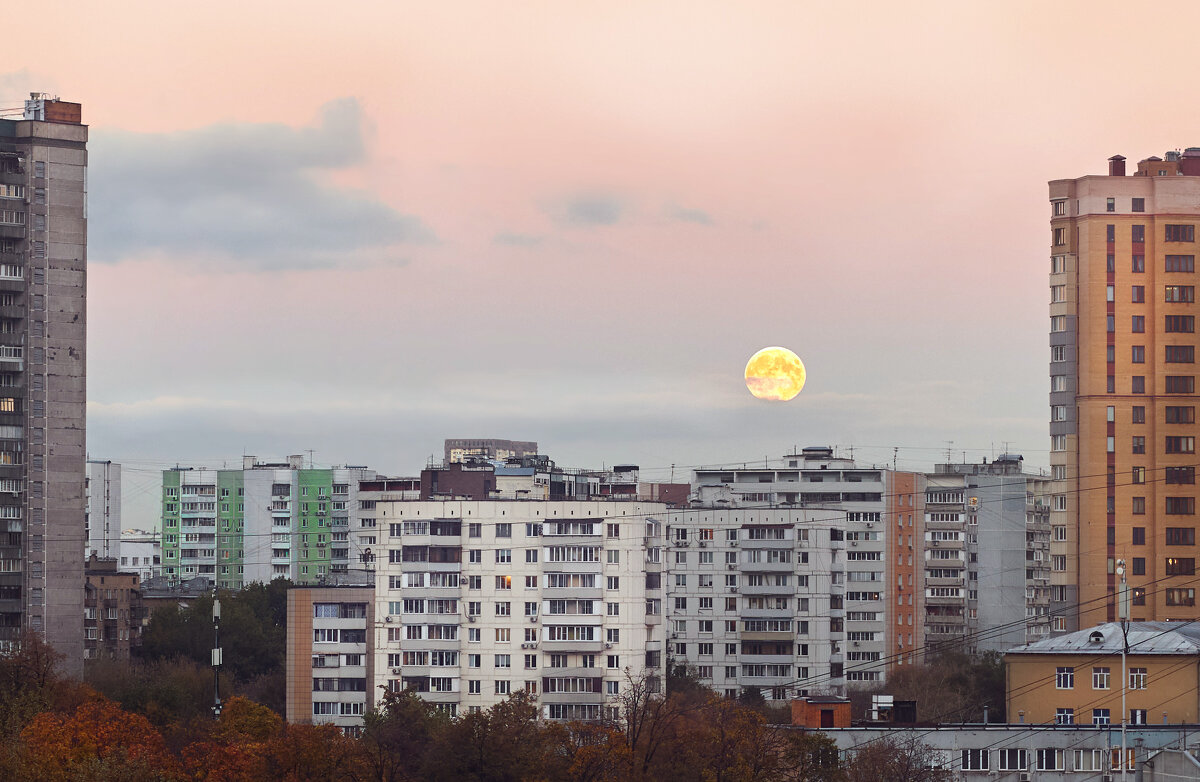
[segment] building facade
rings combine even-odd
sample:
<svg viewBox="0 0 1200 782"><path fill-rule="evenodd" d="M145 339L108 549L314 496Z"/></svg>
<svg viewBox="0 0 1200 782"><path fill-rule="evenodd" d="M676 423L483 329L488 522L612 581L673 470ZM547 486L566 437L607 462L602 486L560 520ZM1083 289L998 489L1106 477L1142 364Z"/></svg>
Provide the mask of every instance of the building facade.
<svg viewBox="0 0 1200 782"><path fill-rule="evenodd" d="M632 679L660 688L665 676L664 505L631 501L379 501L375 505L380 543L376 553L375 683L394 689L412 689L451 714L487 709L521 688L535 694L545 719L597 719L610 714Z"/></svg>
<svg viewBox="0 0 1200 782"><path fill-rule="evenodd" d="M21 120L0 119L0 455L0 611L0 649L11 647L24 628L38 632L63 655L67 674L80 674L83 656L86 312L86 185L88 128L81 123L81 106L39 94L30 95Z"/></svg>
<svg viewBox="0 0 1200 782"><path fill-rule="evenodd" d="M139 530L130 529L122 531L119 543L119 567L124 572L133 572L138 574L140 580L144 582L161 575L161 539L158 533Z"/></svg>
<svg viewBox="0 0 1200 782"><path fill-rule="evenodd" d="M121 536L121 465L110 461L88 460L87 464L85 521L87 533L85 556L94 554L101 558L113 558L119 555Z"/></svg>
<svg viewBox="0 0 1200 782"><path fill-rule="evenodd" d="M717 688L732 693L748 687L762 687L765 696L782 699L796 694L841 693L846 685L883 683L888 665L913 663L922 637L919 562L921 517L917 503L918 475L856 465L853 460L835 457L831 448L815 447L784 457L782 466L695 470L690 510L672 514L674 567L685 566L697 557L678 548L702 543L716 548L717 582L744 591L718 600L728 611L717 617L718 625L737 626L741 633L765 620L789 627L790 639L774 638L769 644L738 640L717 645L728 653L714 661ZM741 664L739 655L769 646L772 653L767 671L776 675L761 679L758 661ZM690 573L672 571L672 582L685 587ZM672 616L680 628L690 628L688 616ZM693 598L688 594L678 605L687 607ZM707 673L707 661L694 660Z"/></svg>
<svg viewBox="0 0 1200 782"><path fill-rule="evenodd" d="M351 516L358 503L359 482L374 477L374 472L364 467L304 468L301 457L293 456L283 463L260 462L254 456L246 456L241 470L222 470L178 468L163 472L162 519L162 573L171 583L202 576L212 578L221 589L239 589L245 584L286 577L297 583L317 583L327 574L349 569L349 537Z"/></svg>
<svg viewBox="0 0 1200 782"><path fill-rule="evenodd" d="M1022 457L1005 455L991 462L936 465L935 472L926 476L924 504L925 528L923 547L926 648L934 649L947 644L971 651L1000 651L1044 638L1051 630L1050 482L1047 477L1023 473Z"/></svg>
<svg viewBox="0 0 1200 782"><path fill-rule="evenodd" d="M1115 619L1115 559L1131 562L1129 581L1134 590L1134 617L1147 620L1196 619L1195 460L1195 230L1200 221L1200 148L1141 160L1134 175L1126 176L1124 157L1110 158L1108 174L1050 181L1050 421L1053 504L1054 610L1080 616L1066 630Z"/></svg>
<svg viewBox="0 0 1200 782"><path fill-rule="evenodd" d="M1124 680L1122 676L1122 650L1127 640L1120 623L1108 623L1011 649L1004 656L1006 671L1006 713L1010 722L1022 720L1031 723L1114 725L1175 724L1196 724L1200 719L1200 629L1188 623L1130 622L1128 630ZM1122 711L1123 696L1127 712Z"/></svg>
<svg viewBox="0 0 1200 782"><path fill-rule="evenodd" d="M504 461L509 458L516 457L536 456L538 452L538 443L533 441L518 441L490 438L449 438L444 441L444 464L484 460Z"/></svg>
<svg viewBox="0 0 1200 782"><path fill-rule="evenodd" d="M288 723L333 724L352 734L360 729L373 692L372 687L374 658L369 652L374 626L374 585L364 586L298 586L287 591L286 716Z"/></svg>
<svg viewBox="0 0 1200 782"><path fill-rule="evenodd" d="M140 589L140 579L137 574L118 570L117 559L99 558L94 554L88 557L85 570L86 586L83 616L85 630L84 657L90 659L102 657L113 659L129 660L131 651L141 645L141 633L146 616Z"/></svg>

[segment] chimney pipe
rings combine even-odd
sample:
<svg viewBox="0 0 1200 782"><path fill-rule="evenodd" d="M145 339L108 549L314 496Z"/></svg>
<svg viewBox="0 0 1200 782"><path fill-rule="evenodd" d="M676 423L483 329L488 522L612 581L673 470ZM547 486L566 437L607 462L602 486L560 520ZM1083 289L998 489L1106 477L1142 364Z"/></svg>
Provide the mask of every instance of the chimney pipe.
<svg viewBox="0 0 1200 782"><path fill-rule="evenodd" d="M1115 155L1108 159L1109 166L1108 171L1108 176L1125 176L1125 162L1126 158L1120 155Z"/></svg>

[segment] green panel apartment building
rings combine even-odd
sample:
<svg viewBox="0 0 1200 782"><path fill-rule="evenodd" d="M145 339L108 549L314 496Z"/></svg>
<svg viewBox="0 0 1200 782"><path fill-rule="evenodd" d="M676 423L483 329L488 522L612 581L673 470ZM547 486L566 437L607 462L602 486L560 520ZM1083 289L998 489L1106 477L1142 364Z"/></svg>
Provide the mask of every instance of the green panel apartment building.
<svg viewBox="0 0 1200 782"><path fill-rule="evenodd" d="M280 463L260 462L247 455L240 470L174 468L163 472L162 503L162 572L172 583L203 576L215 581L219 588L240 589L246 584L287 577L297 583L315 583L328 573L343 571L349 568L349 529L358 505L359 481L375 478L375 472L364 467L304 468L301 456L292 456Z"/></svg>

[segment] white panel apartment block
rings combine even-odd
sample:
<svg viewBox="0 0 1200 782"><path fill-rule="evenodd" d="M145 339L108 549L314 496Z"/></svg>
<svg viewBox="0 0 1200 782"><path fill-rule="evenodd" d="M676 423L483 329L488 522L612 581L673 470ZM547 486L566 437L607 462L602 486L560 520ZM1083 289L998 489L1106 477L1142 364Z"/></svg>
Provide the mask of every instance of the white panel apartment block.
<svg viewBox="0 0 1200 782"><path fill-rule="evenodd" d="M617 501L580 502L468 501L377 501L375 684L396 688L415 687L422 696L452 713L487 709L522 687L536 694L545 719L595 719L605 715L632 678L663 682L666 662L663 589L665 505Z"/></svg>

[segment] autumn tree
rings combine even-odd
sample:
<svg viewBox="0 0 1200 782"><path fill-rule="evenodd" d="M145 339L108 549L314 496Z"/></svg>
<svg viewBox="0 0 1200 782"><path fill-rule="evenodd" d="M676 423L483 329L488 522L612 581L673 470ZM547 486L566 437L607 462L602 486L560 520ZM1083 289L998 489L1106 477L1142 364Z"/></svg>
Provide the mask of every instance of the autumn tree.
<svg viewBox="0 0 1200 782"><path fill-rule="evenodd" d="M46 712L38 715L20 732L23 745L21 778L36 782L43 780L128 780L132 782L153 782L178 779L178 766L168 751L162 737L144 717L126 712L114 703L100 696L94 696L68 715Z"/></svg>
<svg viewBox="0 0 1200 782"><path fill-rule="evenodd" d="M789 729L780 730L775 750L778 758L779 774L777 778L783 782L839 782L842 778L837 744L828 736L822 733Z"/></svg>

